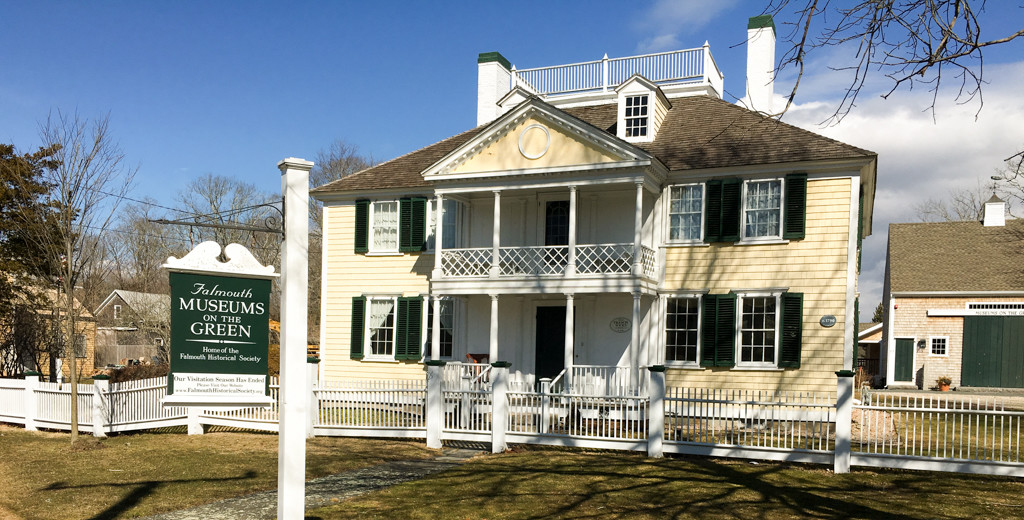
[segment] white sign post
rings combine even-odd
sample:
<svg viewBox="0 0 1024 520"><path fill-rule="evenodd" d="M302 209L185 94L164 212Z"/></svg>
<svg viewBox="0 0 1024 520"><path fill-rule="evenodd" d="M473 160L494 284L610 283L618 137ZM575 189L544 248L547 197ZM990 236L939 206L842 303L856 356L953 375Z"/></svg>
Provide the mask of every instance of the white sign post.
<svg viewBox="0 0 1024 520"><path fill-rule="evenodd" d="M282 190L285 210L284 223L285 238L282 248L281 349L280 357L279 428L278 500L277 518L284 520L304 518L306 442L306 425L309 416L307 390L309 385L306 366L308 286L308 211L309 171L314 163L302 159L287 158L277 163L282 175Z"/></svg>

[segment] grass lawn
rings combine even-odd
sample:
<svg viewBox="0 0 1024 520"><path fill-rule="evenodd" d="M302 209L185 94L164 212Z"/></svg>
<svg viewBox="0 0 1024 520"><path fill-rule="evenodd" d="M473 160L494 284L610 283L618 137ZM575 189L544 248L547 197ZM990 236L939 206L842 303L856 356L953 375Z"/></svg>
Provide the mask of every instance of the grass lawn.
<svg viewBox="0 0 1024 520"><path fill-rule="evenodd" d="M531 447L504 454L479 457L452 470L309 512L307 518L323 519L372 518L402 519L685 518L773 519L778 518L887 518L910 519L959 518L1024 518L1024 479L886 470L857 470L847 475L835 475L822 466L764 463L691 457L648 459L643 454ZM103 440L86 437L73 449L66 434L30 432L0 424L0 518L129 518L182 508L276 487L277 436L272 434L221 432L191 437L179 432L122 435ZM416 459L434 454L419 441L383 441L343 438L319 438L308 441L307 475L314 477L359 468L393 459Z"/></svg>
<svg viewBox="0 0 1024 520"><path fill-rule="evenodd" d="M999 478L923 472L857 470L847 475L835 475L822 466L767 463L688 457L656 460L630 453L533 448L520 452L479 458L456 469L307 513L307 517L326 520L381 518L425 519L662 518L696 519L877 518L916 519L957 518L1024 518L1024 479Z"/></svg>
<svg viewBox="0 0 1024 520"><path fill-rule="evenodd" d="M276 489L278 436L274 434L219 432L190 437L180 428L168 433L127 434L96 440L85 433L73 448L66 433L26 432L23 428L0 425L0 518L55 519L88 518L129 518L184 508L259 491ZM312 478L378 464L389 459L413 459L430 457L435 453L419 441L406 442L335 438L314 438L307 443L307 476Z"/></svg>

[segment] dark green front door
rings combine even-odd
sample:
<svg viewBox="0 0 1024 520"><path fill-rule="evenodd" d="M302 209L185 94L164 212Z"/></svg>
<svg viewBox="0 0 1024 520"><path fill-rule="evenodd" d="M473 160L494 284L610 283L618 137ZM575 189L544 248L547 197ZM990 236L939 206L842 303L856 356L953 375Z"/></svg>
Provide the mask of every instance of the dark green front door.
<svg viewBox="0 0 1024 520"><path fill-rule="evenodd" d="M897 338L896 341L894 371L894 381L899 382L912 382L914 369L914 340Z"/></svg>
<svg viewBox="0 0 1024 520"><path fill-rule="evenodd" d="M566 307L538 307L536 323L536 377L538 381L542 378L555 378L564 368Z"/></svg>
<svg viewBox="0 0 1024 520"><path fill-rule="evenodd" d="M1024 388L1024 316L966 316L964 322L964 335L961 382L965 386L1011 388Z"/></svg>

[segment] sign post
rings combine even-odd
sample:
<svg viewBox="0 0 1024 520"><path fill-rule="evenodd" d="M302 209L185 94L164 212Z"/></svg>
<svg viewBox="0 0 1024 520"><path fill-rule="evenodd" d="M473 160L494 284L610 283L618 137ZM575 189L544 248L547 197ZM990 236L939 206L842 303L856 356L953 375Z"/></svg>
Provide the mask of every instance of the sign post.
<svg viewBox="0 0 1024 520"><path fill-rule="evenodd" d="M168 269L171 289L171 325L170 370L168 377L168 394L162 402L166 406L236 407L245 406L269 406L273 401L269 396L269 382L267 366L269 319L269 297L272 279L277 277L272 266L262 266L243 245L229 244L222 253L229 261L221 262L221 246L215 242L203 242L181 259L170 257L163 267Z"/></svg>

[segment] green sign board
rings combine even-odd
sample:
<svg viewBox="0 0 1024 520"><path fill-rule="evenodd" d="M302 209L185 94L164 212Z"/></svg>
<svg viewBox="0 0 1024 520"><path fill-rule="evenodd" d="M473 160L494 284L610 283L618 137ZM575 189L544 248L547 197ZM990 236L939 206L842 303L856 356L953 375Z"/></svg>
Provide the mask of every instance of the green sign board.
<svg viewBox="0 0 1024 520"><path fill-rule="evenodd" d="M168 394L176 401L243 403L264 401L269 393L268 368L269 296L271 288L271 280L178 272L170 272L169 276L171 291L170 369Z"/></svg>

